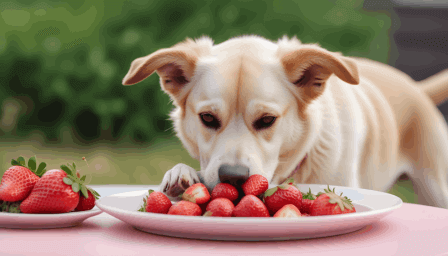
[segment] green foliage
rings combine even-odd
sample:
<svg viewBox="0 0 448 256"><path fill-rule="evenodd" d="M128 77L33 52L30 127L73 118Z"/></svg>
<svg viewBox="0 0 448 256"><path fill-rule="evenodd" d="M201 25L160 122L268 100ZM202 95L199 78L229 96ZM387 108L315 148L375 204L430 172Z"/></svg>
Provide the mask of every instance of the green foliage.
<svg viewBox="0 0 448 256"><path fill-rule="evenodd" d="M24 157L21 156L16 159L18 160L13 159L10 161L11 165L16 166L22 166L27 168L34 173L39 177L43 177L41 176L46 172L45 167L46 169L46 164L45 162L41 162L38 167L37 166L36 156L32 156L28 161L28 165L25 164L26 162Z"/></svg>
<svg viewBox="0 0 448 256"><path fill-rule="evenodd" d="M146 143L163 134L172 133L167 115L173 107L168 96L160 90L157 74L139 84L129 87L122 86L121 81L134 59L151 53L159 49L171 46L187 37L196 38L207 34L217 43L242 34L256 34L275 40L284 35L296 36L305 43L318 43L329 50L342 52L349 55L362 56L384 62L387 60L388 42L387 32L391 21L386 15L366 13L361 10L362 0L330 1L326 0L306 1L267 0L263 1L218 1L204 0L186 1L126 0L104 1L100 0L52 1L16 1L0 3L0 105L1 109L0 136L4 138L23 138L37 132L49 142L60 142L65 131L71 131L77 143L88 143L102 141L114 143L124 139L136 143Z"/></svg>

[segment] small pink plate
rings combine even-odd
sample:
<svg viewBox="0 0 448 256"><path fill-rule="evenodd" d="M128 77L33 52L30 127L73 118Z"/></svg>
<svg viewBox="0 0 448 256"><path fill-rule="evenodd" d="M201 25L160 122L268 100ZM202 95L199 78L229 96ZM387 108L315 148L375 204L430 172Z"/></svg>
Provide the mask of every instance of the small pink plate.
<svg viewBox="0 0 448 256"><path fill-rule="evenodd" d="M59 214L36 214L14 213L8 213L0 212L0 228L28 229L39 229L58 228L62 228L74 226L81 224L86 219L99 214L103 212L95 206L93 209L86 211L65 213Z"/></svg>

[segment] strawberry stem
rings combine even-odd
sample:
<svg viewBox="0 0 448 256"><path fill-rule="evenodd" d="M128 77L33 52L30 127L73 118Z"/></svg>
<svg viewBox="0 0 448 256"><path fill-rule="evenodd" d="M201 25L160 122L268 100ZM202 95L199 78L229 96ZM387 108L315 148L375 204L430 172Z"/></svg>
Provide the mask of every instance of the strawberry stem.
<svg viewBox="0 0 448 256"><path fill-rule="evenodd" d="M67 176L63 178L63 182L68 185L71 185L73 191L77 193L80 192L85 198L89 198L88 191L89 191L94 195L97 200L101 196L94 190L86 186L87 185L85 181L86 176L84 174L84 176L80 178L75 174L77 173L76 168L76 164L74 163L72 164L62 165L60 166L61 170L62 170L67 173Z"/></svg>
<svg viewBox="0 0 448 256"><path fill-rule="evenodd" d="M351 200L345 196L343 197L341 192L341 195L337 195L334 188L331 190L328 184L328 188L323 190L326 193L323 193L319 192L318 196L322 194L325 194L329 196L329 203L338 205L341 211L345 211L343 210L348 209L352 210L353 208L353 206Z"/></svg>
<svg viewBox="0 0 448 256"><path fill-rule="evenodd" d="M301 197L304 199L314 200L316 199L316 195L312 194L310 187L309 190L307 193L302 193L303 196Z"/></svg>

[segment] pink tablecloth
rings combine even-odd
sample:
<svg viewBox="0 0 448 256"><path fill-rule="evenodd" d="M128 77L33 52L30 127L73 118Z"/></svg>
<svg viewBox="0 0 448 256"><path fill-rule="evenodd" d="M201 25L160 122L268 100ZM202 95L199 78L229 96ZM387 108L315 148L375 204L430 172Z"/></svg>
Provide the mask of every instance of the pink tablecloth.
<svg viewBox="0 0 448 256"><path fill-rule="evenodd" d="M194 240L168 237L150 234L139 231L127 224L104 213L88 219L80 226L61 229L31 230L0 229L0 255L77 255L162 255L166 256L171 255L181 256L194 255L337 255L378 255L383 256L390 255L423 256L438 255L448 255L448 210L405 203L402 207L375 224L353 233L332 237L304 240L267 242L235 242ZM103 195L111 194L111 191L120 192L147 189L141 186L99 186L95 188Z"/></svg>

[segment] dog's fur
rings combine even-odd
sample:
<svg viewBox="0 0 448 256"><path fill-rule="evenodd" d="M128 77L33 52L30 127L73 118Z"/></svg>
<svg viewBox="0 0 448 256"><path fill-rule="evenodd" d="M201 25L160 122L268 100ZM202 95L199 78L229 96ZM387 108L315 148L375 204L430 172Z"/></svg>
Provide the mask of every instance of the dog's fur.
<svg viewBox="0 0 448 256"><path fill-rule="evenodd" d="M223 164L248 166L251 174L261 174L269 180L271 186L282 182L291 175L297 183L324 184L337 185L385 191L391 187L400 175L407 174L413 182L419 203L429 205L448 208L447 170L448 166L448 131L444 118L436 106L445 100L448 95L448 71L442 72L422 82L417 82L402 72L390 66L366 59L345 57L338 53L330 52L314 44L303 44L297 39L284 37L275 43L258 36L241 36L216 45L206 36L194 41L189 39L170 48L160 50L132 62L130 70L123 80L124 86L140 82L154 72L158 73L163 90L170 95L176 108L171 114L176 133L191 156L200 161L201 171L197 172L192 168L180 163L165 174L160 189L170 196L176 196L193 183L202 182L210 189L219 182L218 169ZM206 127L201 120L201 114L211 114L220 124L213 129ZM271 127L256 130L255 123L266 116L276 117Z"/></svg>

